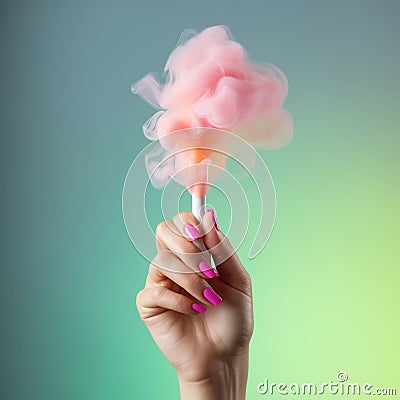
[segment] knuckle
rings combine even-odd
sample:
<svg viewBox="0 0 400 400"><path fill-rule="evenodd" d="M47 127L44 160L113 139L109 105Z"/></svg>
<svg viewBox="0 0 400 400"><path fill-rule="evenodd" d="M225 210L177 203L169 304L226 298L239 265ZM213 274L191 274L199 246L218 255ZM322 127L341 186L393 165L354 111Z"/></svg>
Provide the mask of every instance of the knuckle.
<svg viewBox="0 0 400 400"><path fill-rule="evenodd" d="M221 242L223 249L223 251L227 254L233 255L233 253L235 253L234 247L232 245L230 241L227 237L224 237L222 241Z"/></svg>
<svg viewBox="0 0 400 400"><path fill-rule="evenodd" d="M158 238L162 237L163 232L165 229L165 221L163 221L157 225L156 230L156 237Z"/></svg>
<svg viewBox="0 0 400 400"><path fill-rule="evenodd" d="M165 296L165 292L163 287L159 286L155 286L157 287L152 288L152 294L153 298L157 301L159 301Z"/></svg>
<svg viewBox="0 0 400 400"><path fill-rule="evenodd" d="M194 254L199 252L199 249L192 243L188 241L182 241L182 243L180 243L179 248L176 249L177 251L180 255L188 255Z"/></svg>
<svg viewBox="0 0 400 400"><path fill-rule="evenodd" d="M160 252L159 252L153 260L152 263L152 268L154 268L158 270L158 271L163 270L163 269L168 267L171 263L171 261L174 257L173 253L170 253L172 252L168 250L164 250Z"/></svg>
<svg viewBox="0 0 400 400"><path fill-rule="evenodd" d="M145 306L144 306L143 302L143 298L145 294L145 290L147 289L143 289L139 291L136 296L136 307L139 314L142 319L143 319L143 311Z"/></svg>
<svg viewBox="0 0 400 400"><path fill-rule="evenodd" d="M178 298L171 296L169 299L169 307L174 310L180 309L181 304Z"/></svg>
<svg viewBox="0 0 400 400"><path fill-rule="evenodd" d="M248 272L243 268L243 270L241 274L240 282L246 294L247 293L251 298L252 294L252 281L250 276Z"/></svg>
<svg viewBox="0 0 400 400"><path fill-rule="evenodd" d="M141 306L142 298L144 290L145 289L143 289L139 291L136 296L136 305L138 309Z"/></svg>
<svg viewBox="0 0 400 400"><path fill-rule="evenodd" d="M199 285L200 281L201 277L200 279L195 273L188 273L186 277L186 283L188 286L189 287L195 287Z"/></svg>
<svg viewBox="0 0 400 400"><path fill-rule="evenodd" d="M156 230L156 236L157 238L161 238L169 231L169 227L168 223L170 223L170 221L163 221L157 225Z"/></svg>
<svg viewBox="0 0 400 400"><path fill-rule="evenodd" d="M252 280L250 275L243 267L243 281L245 285L249 288L253 287L252 286Z"/></svg>

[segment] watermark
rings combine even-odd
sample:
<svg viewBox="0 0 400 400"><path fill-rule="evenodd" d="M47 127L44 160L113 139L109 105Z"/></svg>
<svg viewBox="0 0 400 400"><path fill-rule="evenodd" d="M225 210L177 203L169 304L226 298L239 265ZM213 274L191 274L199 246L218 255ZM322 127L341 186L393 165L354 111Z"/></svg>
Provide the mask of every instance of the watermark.
<svg viewBox="0 0 400 400"><path fill-rule="evenodd" d="M266 378L258 384L257 390L260 395L272 395L276 394L283 395L321 395L325 394L338 395L372 395L395 396L397 393L397 389L393 387L374 387L374 385L368 382L364 383L349 382L348 375L342 371L337 374L335 379L319 384L309 382L300 384L298 383L279 383L271 382Z"/></svg>

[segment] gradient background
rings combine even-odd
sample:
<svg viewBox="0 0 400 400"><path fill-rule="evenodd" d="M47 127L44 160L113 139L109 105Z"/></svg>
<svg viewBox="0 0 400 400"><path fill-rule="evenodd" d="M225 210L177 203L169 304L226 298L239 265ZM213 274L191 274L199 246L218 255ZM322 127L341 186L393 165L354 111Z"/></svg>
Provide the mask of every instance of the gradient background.
<svg viewBox="0 0 400 400"><path fill-rule="evenodd" d="M290 86L287 106L295 120L295 136L289 147L262 153L275 182L277 194L277 217L273 234L262 254L254 262L245 261L246 249L239 251L254 280L256 330L252 341L248 399L259 399L255 387L266 377L275 382L326 382L344 370L353 382L400 388L399 256L400 88L399 70L400 54L400 1L202 1L194 2L84 1L13 1L0 2L1 84L1 302L1 399L177 399L178 388L174 372L160 353L136 313L133 299L145 280L147 262L135 251L125 231L121 210L121 195L124 177L135 156L147 143L139 127L154 110L130 93L130 84L149 71L160 71L184 27L200 29L216 24L226 24L254 58L276 64L287 74ZM221 224L225 227L225 209L217 210Z"/></svg>

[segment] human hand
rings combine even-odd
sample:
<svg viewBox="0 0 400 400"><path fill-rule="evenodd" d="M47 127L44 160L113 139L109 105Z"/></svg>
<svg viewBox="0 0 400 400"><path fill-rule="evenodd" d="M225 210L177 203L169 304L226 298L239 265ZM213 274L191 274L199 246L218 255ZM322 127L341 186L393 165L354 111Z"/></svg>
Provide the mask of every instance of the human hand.
<svg viewBox="0 0 400 400"><path fill-rule="evenodd" d="M170 221L164 221L157 227L156 234L158 253L150 265L145 287L137 295L137 306L139 313L159 348L175 368L179 380L182 399L232 400L245 398L248 367L248 349L253 330L253 318L251 280L227 238L219 230L212 211L207 211L199 225L193 215L188 212L178 214ZM204 263L207 259L194 243L202 242L197 237L199 231L204 232L203 243L212 256L217 267L217 273Z"/></svg>

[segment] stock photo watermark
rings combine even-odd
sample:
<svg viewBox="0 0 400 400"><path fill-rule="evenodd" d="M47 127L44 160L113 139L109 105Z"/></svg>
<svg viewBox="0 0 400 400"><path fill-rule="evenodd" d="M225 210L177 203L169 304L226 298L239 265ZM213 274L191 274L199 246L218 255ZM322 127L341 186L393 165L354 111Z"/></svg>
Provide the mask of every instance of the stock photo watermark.
<svg viewBox="0 0 400 400"><path fill-rule="evenodd" d="M335 395L349 395L353 396L362 395L396 396L399 391L394 387L376 387L372 384L368 382L360 383L349 381L349 377L345 372L341 371L336 375L335 379L330 379L329 381L318 384L310 382L298 384L298 383L271 382L267 377L257 385L257 392L261 395L281 395L285 396L290 395L311 395L318 396L326 394Z"/></svg>

